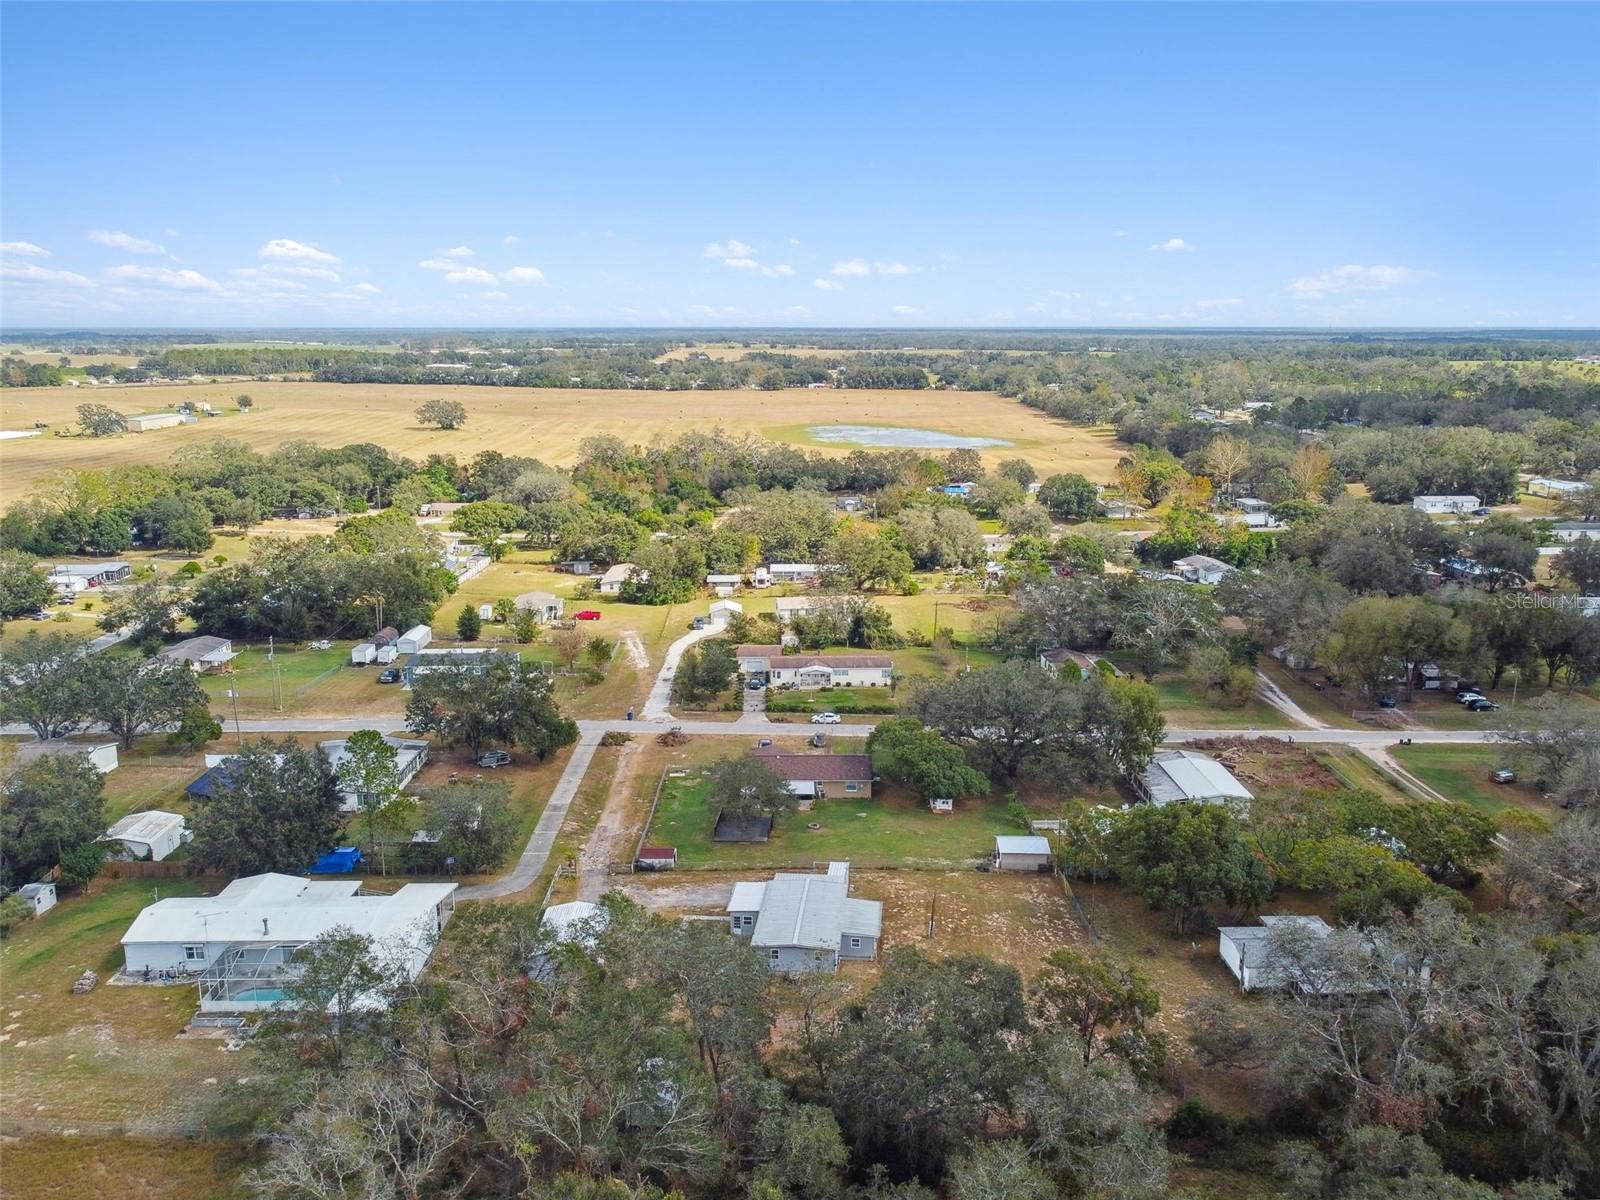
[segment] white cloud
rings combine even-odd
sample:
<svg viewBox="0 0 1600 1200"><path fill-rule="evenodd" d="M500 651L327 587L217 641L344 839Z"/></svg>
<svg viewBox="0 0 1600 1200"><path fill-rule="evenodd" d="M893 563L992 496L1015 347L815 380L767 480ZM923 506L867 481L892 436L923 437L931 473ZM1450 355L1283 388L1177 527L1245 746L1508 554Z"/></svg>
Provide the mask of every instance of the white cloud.
<svg viewBox="0 0 1600 1200"><path fill-rule="evenodd" d="M449 271L456 269L460 265L451 260L440 258L423 259L418 263L419 267L430 270Z"/></svg>
<svg viewBox="0 0 1600 1200"><path fill-rule="evenodd" d="M51 257L51 253L42 247L32 243L21 241L13 241L0 244L0 253L7 256L30 257Z"/></svg>
<svg viewBox="0 0 1600 1200"><path fill-rule="evenodd" d="M897 275L909 274L910 269L906 264L899 262L874 262L874 269L878 274Z"/></svg>
<svg viewBox="0 0 1600 1200"><path fill-rule="evenodd" d="M891 306L891 311L898 315L916 315L920 310L914 306L901 304Z"/></svg>
<svg viewBox="0 0 1600 1200"><path fill-rule="evenodd" d="M170 289L184 291L221 291L220 284L193 270L137 265L123 265L109 269L105 274L112 279L143 282Z"/></svg>
<svg viewBox="0 0 1600 1200"><path fill-rule="evenodd" d="M490 292L482 293L481 298L487 300L503 300L509 298L509 294L503 291L496 290Z"/></svg>
<svg viewBox="0 0 1600 1200"><path fill-rule="evenodd" d="M703 256L709 258L735 259L750 258L755 252L753 247L736 239L730 239L725 243L709 243L704 247Z"/></svg>
<svg viewBox="0 0 1600 1200"><path fill-rule="evenodd" d="M1242 300L1238 298L1218 298L1214 299L1202 299L1195 302L1195 307L1201 309L1216 309L1236 306L1241 304Z"/></svg>
<svg viewBox="0 0 1600 1200"><path fill-rule="evenodd" d="M1287 286L1291 294L1301 297L1313 299L1331 295L1359 292L1381 291L1421 281L1431 276L1431 272L1400 266L1347 264L1323 272L1317 275L1295 279Z"/></svg>
<svg viewBox="0 0 1600 1200"><path fill-rule="evenodd" d="M471 248L464 245L460 245L438 252L444 257L454 259L462 259L472 257L474 252Z"/></svg>
<svg viewBox="0 0 1600 1200"><path fill-rule="evenodd" d="M502 244L509 246L518 244L521 240L519 236L514 234L507 234L502 240Z"/></svg>
<svg viewBox="0 0 1600 1200"><path fill-rule="evenodd" d="M265 269L270 273L281 276L294 276L336 283L341 282L341 277L336 271L325 267L294 265L278 265L274 264Z"/></svg>
<svg viewBox="0 0 1600 1200"><path fill-rule="evenodd" d="M788 264L775 264L774 266L762 268L762 274L769 277L785 277L793 275L794 271L793 267Z"/></svg>
<svg viewBox="0 0 1600 1200"><path fill-rule="evenodd" d="M1114 238L1125 238L1129 236L1129 231L1125 229L1118 229L1113 231L1110 236Z"/></svg>
<svg viewBox="0 0 1600 1200"><path fill-rule="evenodd" d="M839 276L865 276L870 274L871 269L866 261L859 259L854 259L836 263L831 270L833 274Z"/></svg>
<svg viewBox="0 0 1600 1200"><path fill-rule="evenodd" d="M750 270L760 269L760 264L754 259L747 257L733 257L724 260L724 265L730 268Z"/></svg>
<svg viewBox="0 0 1600 1200"><path fill-rule="evenodd" d="M258 255L265 259L328 263L335 264L340 261L338 257L309 243L303 243L289 239L273 239L260 248Z"/></svg>
<svg viewBox="0 0 1600 1200"><path fill-rule="evenodd" d="M1164 242L1155 244L1150 247L1152 250L1171 253L1176 252L1188 252L1194 250L1193 246L1180 237L1173 237Z"/></svg>
<svg viewBox="0 0 1600 1200"><path fill-rule="evenodd" d="M481 268L475 267L465 267L460 269L448 271L445 275L446 281L459 284L496 285L498 281L493 274Z"/></svg>
<svg viewBox="0 0 1600 1200"><path fill-rule="evenodd" d="M20 281L63 284L76 287L94 287L93 281L75 272L46 268L33 263L10 263L0 265L0 277Z"/></svg>
<svg viewBox="0 0 1600 1200"><path fill-rule="evenodd" d="M520 266L509 269L501 275L501 279L509 283L538 283L543 281L545 277L543 272L539 268L531 266Z"/></svg>
<svg viewBox="0 0 1600 1200"><path fill-rule="evenodd" d="M91 230L87 235L89 239L103 245L132 254L166 254L165 247L152 241L135 237L124 232L104 230Z"/></svg>
<svg viewBox="0 0 1600 1200"><path fill-rule="evenodd" d="M826 291L841 291L844 286L835 281L824 278L815 278L814 283L815 289Z"/></svg>
<svg viewBox="0 0 1600 1200"><path fill-rule="evenodd" d="M351 286L349 290L371 294L379 294L382 290L377 286L368 282L363 282Z"/></svg>

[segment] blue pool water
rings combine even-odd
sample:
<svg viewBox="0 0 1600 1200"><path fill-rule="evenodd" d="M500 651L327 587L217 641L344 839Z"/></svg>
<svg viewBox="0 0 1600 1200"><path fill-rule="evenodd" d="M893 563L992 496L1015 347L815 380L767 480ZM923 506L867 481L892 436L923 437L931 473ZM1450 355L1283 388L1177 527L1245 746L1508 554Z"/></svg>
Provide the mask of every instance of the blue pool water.
<svg viewBox="0 0 1600 1200"><path fill-rule="evenodd" d="M847 443L865 446L922 449L953 449L966 447L1007 446L1013 444L1003 439L948 433L924 429L845 424L811 426L807 432L818 441L830 443Z"/></svg>
<svg viewBox="0 0 1600 1200"><path fill-rule="evenodd" d="M276 1003L287 999L286 994L282 988L258 987L244 990L233 997L234 1001L243 1002Z"/></svg>

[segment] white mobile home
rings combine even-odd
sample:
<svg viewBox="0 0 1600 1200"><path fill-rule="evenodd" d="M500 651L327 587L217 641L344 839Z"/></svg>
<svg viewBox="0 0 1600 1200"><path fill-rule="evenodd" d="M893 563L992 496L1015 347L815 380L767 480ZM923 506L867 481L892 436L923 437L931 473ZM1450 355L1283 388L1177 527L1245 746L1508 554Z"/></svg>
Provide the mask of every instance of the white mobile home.
<svg viewBox="0 0 1600 1200"><path fill-rule="evenodd" d="M236 657L229 639L213 636L195 636L166 647L157 653L157 657L165 661L186 663L196 673L224 665Z"/></svg>
<svg viewBox="0 0 1600 1200"><path fill-rule="evenodd" d="M1176 560L1173 565L1174 572L1187 582L1200 584L1215 585L1236 568L1213 557L1197 554Z"/></svg>
<svg viewBox="0 0 1600 1200"><path fill-rule="evenodd" d="M1557 522L1552 525L1552 534L1558 542L1572 542L1587 539L1600 539L1600 522L1590 522L1571 521L1567 522Z"/></svg>
<svg viewBox="0 0 1600 1200"><path fill-rule="evenodd" d="M1243 927L1222 927L1219 932L1219 954L1245 991L1282 987L1288 982L1285 962L1274 946L1272 938L1275 931L1293 932L1301 936L1324 938L1333 931L1320 916L1282 915L1261 916L1259 925Z"/></svg>
<svg viewBox="0 0 1600 1200"><path fill-rule="evenodd" d="M181 847L190 837L183 815L161 810L148 810L125 816L112 825L100 840L114 845L110 856L127 861L162 861Z"/></svg>
<svg viewBox="0 0 1600 1200"><path fill-rule="evenodd" d="M1479 496L1462 494L1464 495L1420 495L1413 498L1412 507L1418 511L1430 514L1454 514L1469 513L1482 506Z"/></svg>
<svg viewBox="0 0 1600 1200"><path fill-rule="evenodd" d="M398 787L403 790L416 776L428 760L429 747L427 742L386 736L383 741L395 751L394 765ZM336 778L350 755L348 738L319 742L319 748L328 761ZM362 796L353 790L340 789L341 811L348 813L360 811Z"/></svg>
<svg viewBox="0 0 1600 1200"><path fill-rule="evenodd" d="M727 597L732 595L740 586L743 581L742 576L737 574L715 573L706 574L705 583L719 597Z"/></svg>
<svg viewBox="0 0 1600 1200"><path fill-rule="evenodd" d="M772 563L767 567L768 579L773 584L811 583L820 578L820 567L814 563Z"/></svg>
<svg viewBox="0 0 1600 1200"><path fill-rule="evenodd" d="M1589 491L1591 486L1584 481L1560 479L1547 477L1534 477L1528 482L1527 489L1530 495L1554 499L1567 499Z"/></svg>
<svg viewBox="0 0 1600 1200"><path fill-rule="evenodd" d="M560 619L563 611L563 601L553 593L542 591L530 591L517 596L514 601L515 608L524 611L531 611L540 623L549 623Z"/></svg>

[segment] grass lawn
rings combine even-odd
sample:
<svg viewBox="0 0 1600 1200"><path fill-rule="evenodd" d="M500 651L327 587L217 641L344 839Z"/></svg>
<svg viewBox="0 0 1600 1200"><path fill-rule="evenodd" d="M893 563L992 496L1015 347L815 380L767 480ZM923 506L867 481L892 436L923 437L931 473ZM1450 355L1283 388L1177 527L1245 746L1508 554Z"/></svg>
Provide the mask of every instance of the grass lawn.
<svg viewBox="0 0 1600 1200"><path fill-rule="evenodd" d="M683 777L667 779L647 840L652 844L676 845L683 868L732 867L808 868L818 860L847 859L859 867L934 867L966 864L992 849L993 835L1018 832L1001 800L982 799L958 801L954 814L933 815L908 794L892 787L871 798L819 800L809 812L792 812L779 817L768 843L724 844L711 841L717 812L708 800L708 782L703 774L694 770Z"/></svg>
<svg viewBox="0 0 1600 1200"><path fill-rule="evenodd" d="M1180 675L1158 676L1152 684L1160 697L1162 711L1168 725L1177 728L1260 730L1294 729L1299 728L1282 713L1255 697L1240 707L1223 707L1213 698L1207 696Z"/></svg>
<svg viewBox="0 0 1600 1200"><path fill-rule="evenodd" d="M90 895L71 895L43 917L25 923L0 945L0 1006L5 1014L0 1070L0 1102L9 1116L43 1122L121 1122L134 1134L170 1135L179 1126L197 1125L220 1082L249 1072L250 1053L227 1053L221 1040L175 1038L197 1005L193 987L108 986L105 982L123 961L119 940L139 911L156 897L157 885L148 880L94 883ZM222 880L158 880L160 896L209 894L221 887ZM87 968L99 973L103 982L87 995L71 995L71 983Z"/></svg>
<svg viewBox="0 0 1600 1200"><path fill-rule="evenodd" d="M33 1136L0 1142L0 1179L7 1180L6 1194L20 1200L99 1200L113 1194L120 1200L185 1200L202 1196L212 1200L242 1200L247 1194L238 1178L250 1163L249 1151L235 1143L203 1141L162 1141L137 1138Z"/></svg>
<svg viewBox="0 0 1600 1200"><path fill-rule="evenodd" d="M1322 682L1323 671L1319 670L1300 672L1289 670L1264 654L1258 664L1260 670L1309 715L1335 728L1359 728L1360 724L1350 716L1351 708L1360 707L1343 689L1335 689L1325 684L1321 691L1312 686L1313 681Z"/></svg>
<svg viewBox="0 0 1600 1200"><path fill-rule="evenodd" d="M896 709L899 689L860 687L825 687L817 689L771 689L767 698L767 711L774 713L808 714L829 711L846 715L858 713L884 715L884 708L891 713Z"/></svg>
<svg viewBox="0 0 1600 1200"><path fill-rule="evenodd" d="M237 692L238 715L243 718L269 718L284 714L343 716L376 714L399 715L404 705L404 693L398 685L379 685L377 669L350 666L351 641L341 641L324 650L278 645L270 653L267 645L234 645L237 655L226 673L208 673L199 678L217 719L226 725L234 713L234 701L228 694L230 687Z"/></svg>
<svg viewBox="0 0 1600 1200"><path fill-rule="evenodd" d="M1415 800L1415 795L1390 773L1357 750L1343 747L1319 748L1313 751L1315 757L1344 787L1374 792L1388 800Z"/></svg>
<svg viewBox="0 0 1600 1200"><path fill-rule="evenodd" d="M1509 808L1524 808L1552 817L1556 812L1555 807L1544 801L1532 783L1496 784L1490 778L1491 771L1507 764L1504 748L1492 745L1414 745L1390 747L1392 756L1420 780L1444 795L1493 816Z"/></svg>

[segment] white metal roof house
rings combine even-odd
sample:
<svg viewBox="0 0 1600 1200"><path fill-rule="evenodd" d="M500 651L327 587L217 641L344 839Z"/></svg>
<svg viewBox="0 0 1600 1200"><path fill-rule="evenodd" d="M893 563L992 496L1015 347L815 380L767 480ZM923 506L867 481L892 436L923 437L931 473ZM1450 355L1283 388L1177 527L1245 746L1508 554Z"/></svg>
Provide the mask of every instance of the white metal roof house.
<svg viewBox="0 0 1600 1200"><path fill-rule="evenodd" d="M128 415L123 419L128 432L141 432L163 428L174 427L183 423L183 417L175 412L160 412L154 413Z"/></svg>
<svg viewBox="0 0 1600 1200"><path fill-rule="evenodd" d="M1175 803L1240 803L1248 805L1254 796L1223 764L1203 754L1189 750L1174 750L1156 754L1135 782L1136 789L1147 802L1160 806Z"/></svg>
<svg viewBox="0 0 1600 1200"><path fill-rule="evenodd" d="M1219 932L1219 954L1245 990L1283 987L1288 981L1284 957L1273 944L1273 933L1280 931L1294 931L1303 936L1324 938L1333 931L1320 916L1264 915L1257 926L1222 927Z"/></svg>
<svg viewBox="0 0 1600 1200"><path fill-rule="evenodd" d="M224 665L236 656L229 639L213 636L203 635L189 638L164 648L158 652L157 658L165 661L186 663L193 671L200 672L213 667Z"/></svg>
<svg viewBox="0 0 1600 1200"><path fill-rule="evenodd" d="M875 959L882 928L882 902L849 897L849 863L831 862L825 874L779 873L769 882L737 882L726 908L732 934L751 937L751 944L764 955L772 971L796 972L836 972L839 959Z"/></svg>
<svg viewBox="0 0 1600 1200"><path fill-rule="evenodd" d="M741 585L744 578L738 574L716 573L708 573L705 578L706 585L711 588L716 596L725 598L732 595Z"/></svg>
<svg viewBox="0 0 1600 1200"><path fill-rule="evenodd" d="M814 563L771 563L767 568L767 578L774 584L809 582L820 578L820 567Z"/></svg>
<svg viewBox="0 0 1600 1200"><path fill-rule="evenodd" d="M139 975L166 973L201 976L201 1013L261 1011L285 1000L284 986L299 973L294 954L308 943L340 926L372 939L375 952L415 979L425 966L454 905L455 883L410 883L391 894L364 893L356 880L313 881L295 876L269 873L237 879L215 896L167 898L145 907L122 937L126 974ZM366 1007L379 1007L378 996L360 1002Z"/></svg>
<svg viewBox="0 0 1600 1200"><path fill-rule="evenodd" d="M409 629L394 643L399 654L417 653L427 647L432 641L432 631L430 626L419 624Z"/></svg>
<svg viewBox="0 0 1600 1200"><path fill-rule="evenodd" d="M161 861L180 848L189 837L185 819L182 815L162 810L149 810L126 815L111 826L100 840L120 845L112 850L113 856L129 860Z"/></svg>
<svg viewBox="0 0 1600 1200"><path fill-rule="evenodd" d="M505 652L493 647L447 647L425 649L411 654L402 668L404 688L411 689L417 677L432 671L463 665L471 666L480 671L486 670L495 660Z"/></svg>
<svg viewBox="0 0 1600 1200"><path fill-rule="evenodd" d="M1480 498L1475 495L1461 494L1459 495L1420 495L1413 498L1412 507L1418 511L1431 514L1465 513L1482 506Z"/></svg>
<svg viewBox="0 0 1600 1200"><path fill-rule="evenodd" d="M1215 584L1236 568L1210 556L1197 554L1176 560L1173 565L1174 571L1188 583Z"/></svg>
<svg viewBox="0 0 1600 1200"><path fill-rule="evenodd" d="M428 760L429 746L425 741L403 739L392 736L384 736L383 741L396 751L394 764L400 789L408 786ZM319 742L319 748L328 761L336 779L342 766L349 759L348 738ZM354 812L360 809L360 797L356 792L340 789L341 812Z"/></svg>
<svg viewBox="0 0 1600 1200"><path fill-rule="evenodd" d="M634 570L634 563L619 563L611 566L601 575L598 585L598 592L603 595L618 595Z"/></svg>
<svg viewBox="0 0 1600 1200"><path fill-rule="evenodd" d="M1048 839L1042 836L1016 835L996 835L993 859L996 870L1035 872L1048 867L1051 862L1051 853Z"/></svg>
<svg viewBox="0 0 1600 1200"><path fill-rule="evenodd" d="M87 743L53 739L49 741L22 742L17 748L18 762L26 764L40 758L68 755L81 755L104 776L119 768L119 746L117 742Z"/></svg>

